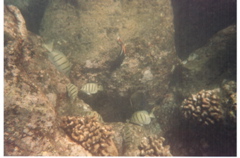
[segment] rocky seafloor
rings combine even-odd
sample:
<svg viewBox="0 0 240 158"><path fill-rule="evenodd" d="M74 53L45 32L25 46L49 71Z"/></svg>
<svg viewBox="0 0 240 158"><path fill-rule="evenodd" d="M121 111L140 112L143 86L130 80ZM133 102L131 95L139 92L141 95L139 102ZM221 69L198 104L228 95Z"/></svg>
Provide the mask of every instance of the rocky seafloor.
<svg viewBox="0 0 240 158"><path fill-rule="evenodd" d="M92 1L77 0L39 1L24 0L25 3L4 6L4 155L9 156L232 156L236 155L236 112L237 108L236 89L236 25L233 23L215 32L204 45L190 52L187 58L182 59L176 51L176 14L176 3L169 0L137 1L120 0ZM49 60L48 51L43 45L50 41L54 41L54 49L63 52L72 65L69 74L64 74ZM154 117L149 124L141 126L127 121L135 111L144 110L149 112L153 109ZM38 30L32 28L32 22L28 22L24 9L28 8L27 12L39 5L41 9L45 6L40 25ZM102 85L103 91L90 95L80 92L81 87L90 82ZM79 92L74 102L69 96L66 88L69 83L75 84ZM201 7L208 9L208 7L200 3Z"/></svg>

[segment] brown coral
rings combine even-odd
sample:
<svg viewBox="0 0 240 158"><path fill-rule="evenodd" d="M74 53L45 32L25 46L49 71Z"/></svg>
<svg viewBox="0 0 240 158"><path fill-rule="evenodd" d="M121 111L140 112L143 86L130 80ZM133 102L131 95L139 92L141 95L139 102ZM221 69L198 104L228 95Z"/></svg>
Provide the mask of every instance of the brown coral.
<svg viewBox="0 0 240 158"><path fill-rule="evenodd" d="M213 91L215 90L211 90L205 91L207 90L202 90L196 94L192 94L189 98L184 100L182 103L181 107L180 107L183 114L185 118L191 121L201 123L205 125L213 124L216 122L220 121L223 117L223 111L221 107L219 98L215 92Z"/></svg>
<svg viewBox="0 0 240 158"><path fill-rule="evenodd" d="M227 115L230 119L231 121L236 122L236 118L237 102L236 86L236 82L234 81L224 81L222 87L223 92L224 90L224 100L227 113Z"/></svg>
<svg viewBox="0 0 240 158"><path fill-rule="evenodd" d="M139 144L140 156L172 156L172 154L170 152L170 147L169 145L163 146L163 142L166 140L162 137L158 138L156 136L152 137L154 136L149 136L148 138L144 137L140 145Z"/></svg>
<svg viewBox="0 0 240 158"><path fill-rule="evenodd" d="M236 118L237 114L236 116L237 106L237 95L238 94L234 93L230 95L229 104L230 104L229 111L228 113L231 119L235 121L233 122L236 122Z"/></svg>
<svg viewBox="0 0 240 158"><path fill-rule="evenodd" d="M63 117L61 126L70 137L75 141L81 145L87 150L95 156L117 156L118 152L112 139L113 133L113 132L110 127L102 124L103 123L98 122L96 117L73 117L68 116L70 117Z"/></svg>

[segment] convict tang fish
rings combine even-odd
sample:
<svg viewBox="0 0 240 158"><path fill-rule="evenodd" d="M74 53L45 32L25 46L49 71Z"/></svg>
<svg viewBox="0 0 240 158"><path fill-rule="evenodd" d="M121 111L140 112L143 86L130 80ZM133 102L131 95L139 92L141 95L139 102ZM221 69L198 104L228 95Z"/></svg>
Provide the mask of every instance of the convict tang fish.
<svg viewBox="0 0 240 158"><path fill-rule="evenodd" d="M97 93L98 91L102 91L103 89L102 85L100 85L96 83L88 83L84 85L83 86L81 89L81 91L89 95Z"/></svg>
<svg viewBox="0 0 240 158"><path fill-rule="evenodd" d="M73 85L75 84L69 83L66 88L67 88L68 95L72 103L75 99L76 99L78 94L78 90L77 86Z"/></svg>
<svg viewBox="0 0 240 158"><path fill-rule="evenodd" d="M72 65L67 58L63 53L57 50L54 50L53 47L53 41L47 44L43 44L43 45L49 52L49 57L50 61L54 64L59 71L64 73L64 74L68 75L70 71Z"/></svg>
<svg viewBox="0 0 240 158"><path fill-rule="evenodd" d="M153 113L152 111L150 114L146 111L144 110L141 111L137 111L133 113L130 119L130 122L136 124L140 125L140 126L148 124L151 122L151 118L155 118L154 114Z"/></svg>

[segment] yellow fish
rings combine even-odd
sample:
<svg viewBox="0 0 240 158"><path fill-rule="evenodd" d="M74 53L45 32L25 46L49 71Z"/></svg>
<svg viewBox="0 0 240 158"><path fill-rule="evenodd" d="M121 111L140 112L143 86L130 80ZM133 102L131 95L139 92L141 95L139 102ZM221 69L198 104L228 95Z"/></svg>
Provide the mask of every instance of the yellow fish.
<svg viewBox="0 0 240 158"><path fill-rule="evenodd" d="M72 102L76 99L78 94L78 90L77 86L76 86L73 84L69 83L66 88L67 88L68 95L70 98L71 102Z"/></svg>
<svg viewBox="0 0 240 158"><path fill-rule="evenodd" d="M59 71L64 73L64 74L68 75L70 71L72 65L67 58L63 53L57 50L53 50L53 41L47 44L43 44L43 45L49 52L49 57L50 61L54 64Z"/></svg>
<svg viewBox="0 0 240 158"><path fill-rule="evenodd" d="M81 89L81 91L89 95L97 93L99 91L103 91L103 89L102 85L100 85L96 83L88 83L84 85Z"/></svg>
<svg viewBox="0 0 240 158"><path fill-rule="evenodd" d="M131 118L130 117L130 122L136 124L140 125L141 126L148 124L150 124L151 120L151 118L155 118L154 113L153 115L153 111L149 114L147 111L143 110L142 111L138 111L134 112Z"/></svg>

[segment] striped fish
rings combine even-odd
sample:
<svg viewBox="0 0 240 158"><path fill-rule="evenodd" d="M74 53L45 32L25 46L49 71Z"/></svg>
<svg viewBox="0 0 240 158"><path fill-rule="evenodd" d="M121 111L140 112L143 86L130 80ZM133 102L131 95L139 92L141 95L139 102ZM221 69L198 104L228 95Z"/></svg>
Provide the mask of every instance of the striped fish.
<svg viewBox="0 0 240 158"><path fill-rule="evenodd" d="M97 93L98 91L102 91L103 89L102 85L98 85L97 83L88 83L84 85L81 89L81 91L89 95Z"/></svg>
<svg viewBox="0 0 240 158"><path fill-rule="evenodd" d="M67 88L68 95L72 103L77 97L78 91L77 85L76 87L74 84L73 84L69 83L66 88Z"/></svg>
<svg viewBox="0 0 240 158"><path fill-rule="evenodd" d="M130 122L136 124L137 124L141 126L148 124L150 124L151 120L151 118L154 118L154 116L152 112L150 114L146 111L145 110L141 111L138 111L134 112L131 118L130 117Z"/></svg>
<svg viewBox="0 0 240 158"><path fill-rule="evenodd" d="M123 135L124 149L126 150L130 148L132 148L132 147L134 143L135 138L134 134L133 129L127 126L125 126L123 130Z"/></svg>
<svg viewBox="0 0 240 158"><path fill-rule="evenodd" d="M102 116L96 111L89 111L85 113L84 116L87 116L94 117L92 116L96 117L99 122L104 122Z"/></svg>
<svg viewBox="0 0 240 158"><path fill-rule="evenodd" d="M42 45L49 51L49 58L52 63L53 63L60 72L64 72L63 73L68 75L70 71L72 65L67 58L62 52L55 50L53 50L53 40L52 42L48 44L46 44Z"/></svg>

